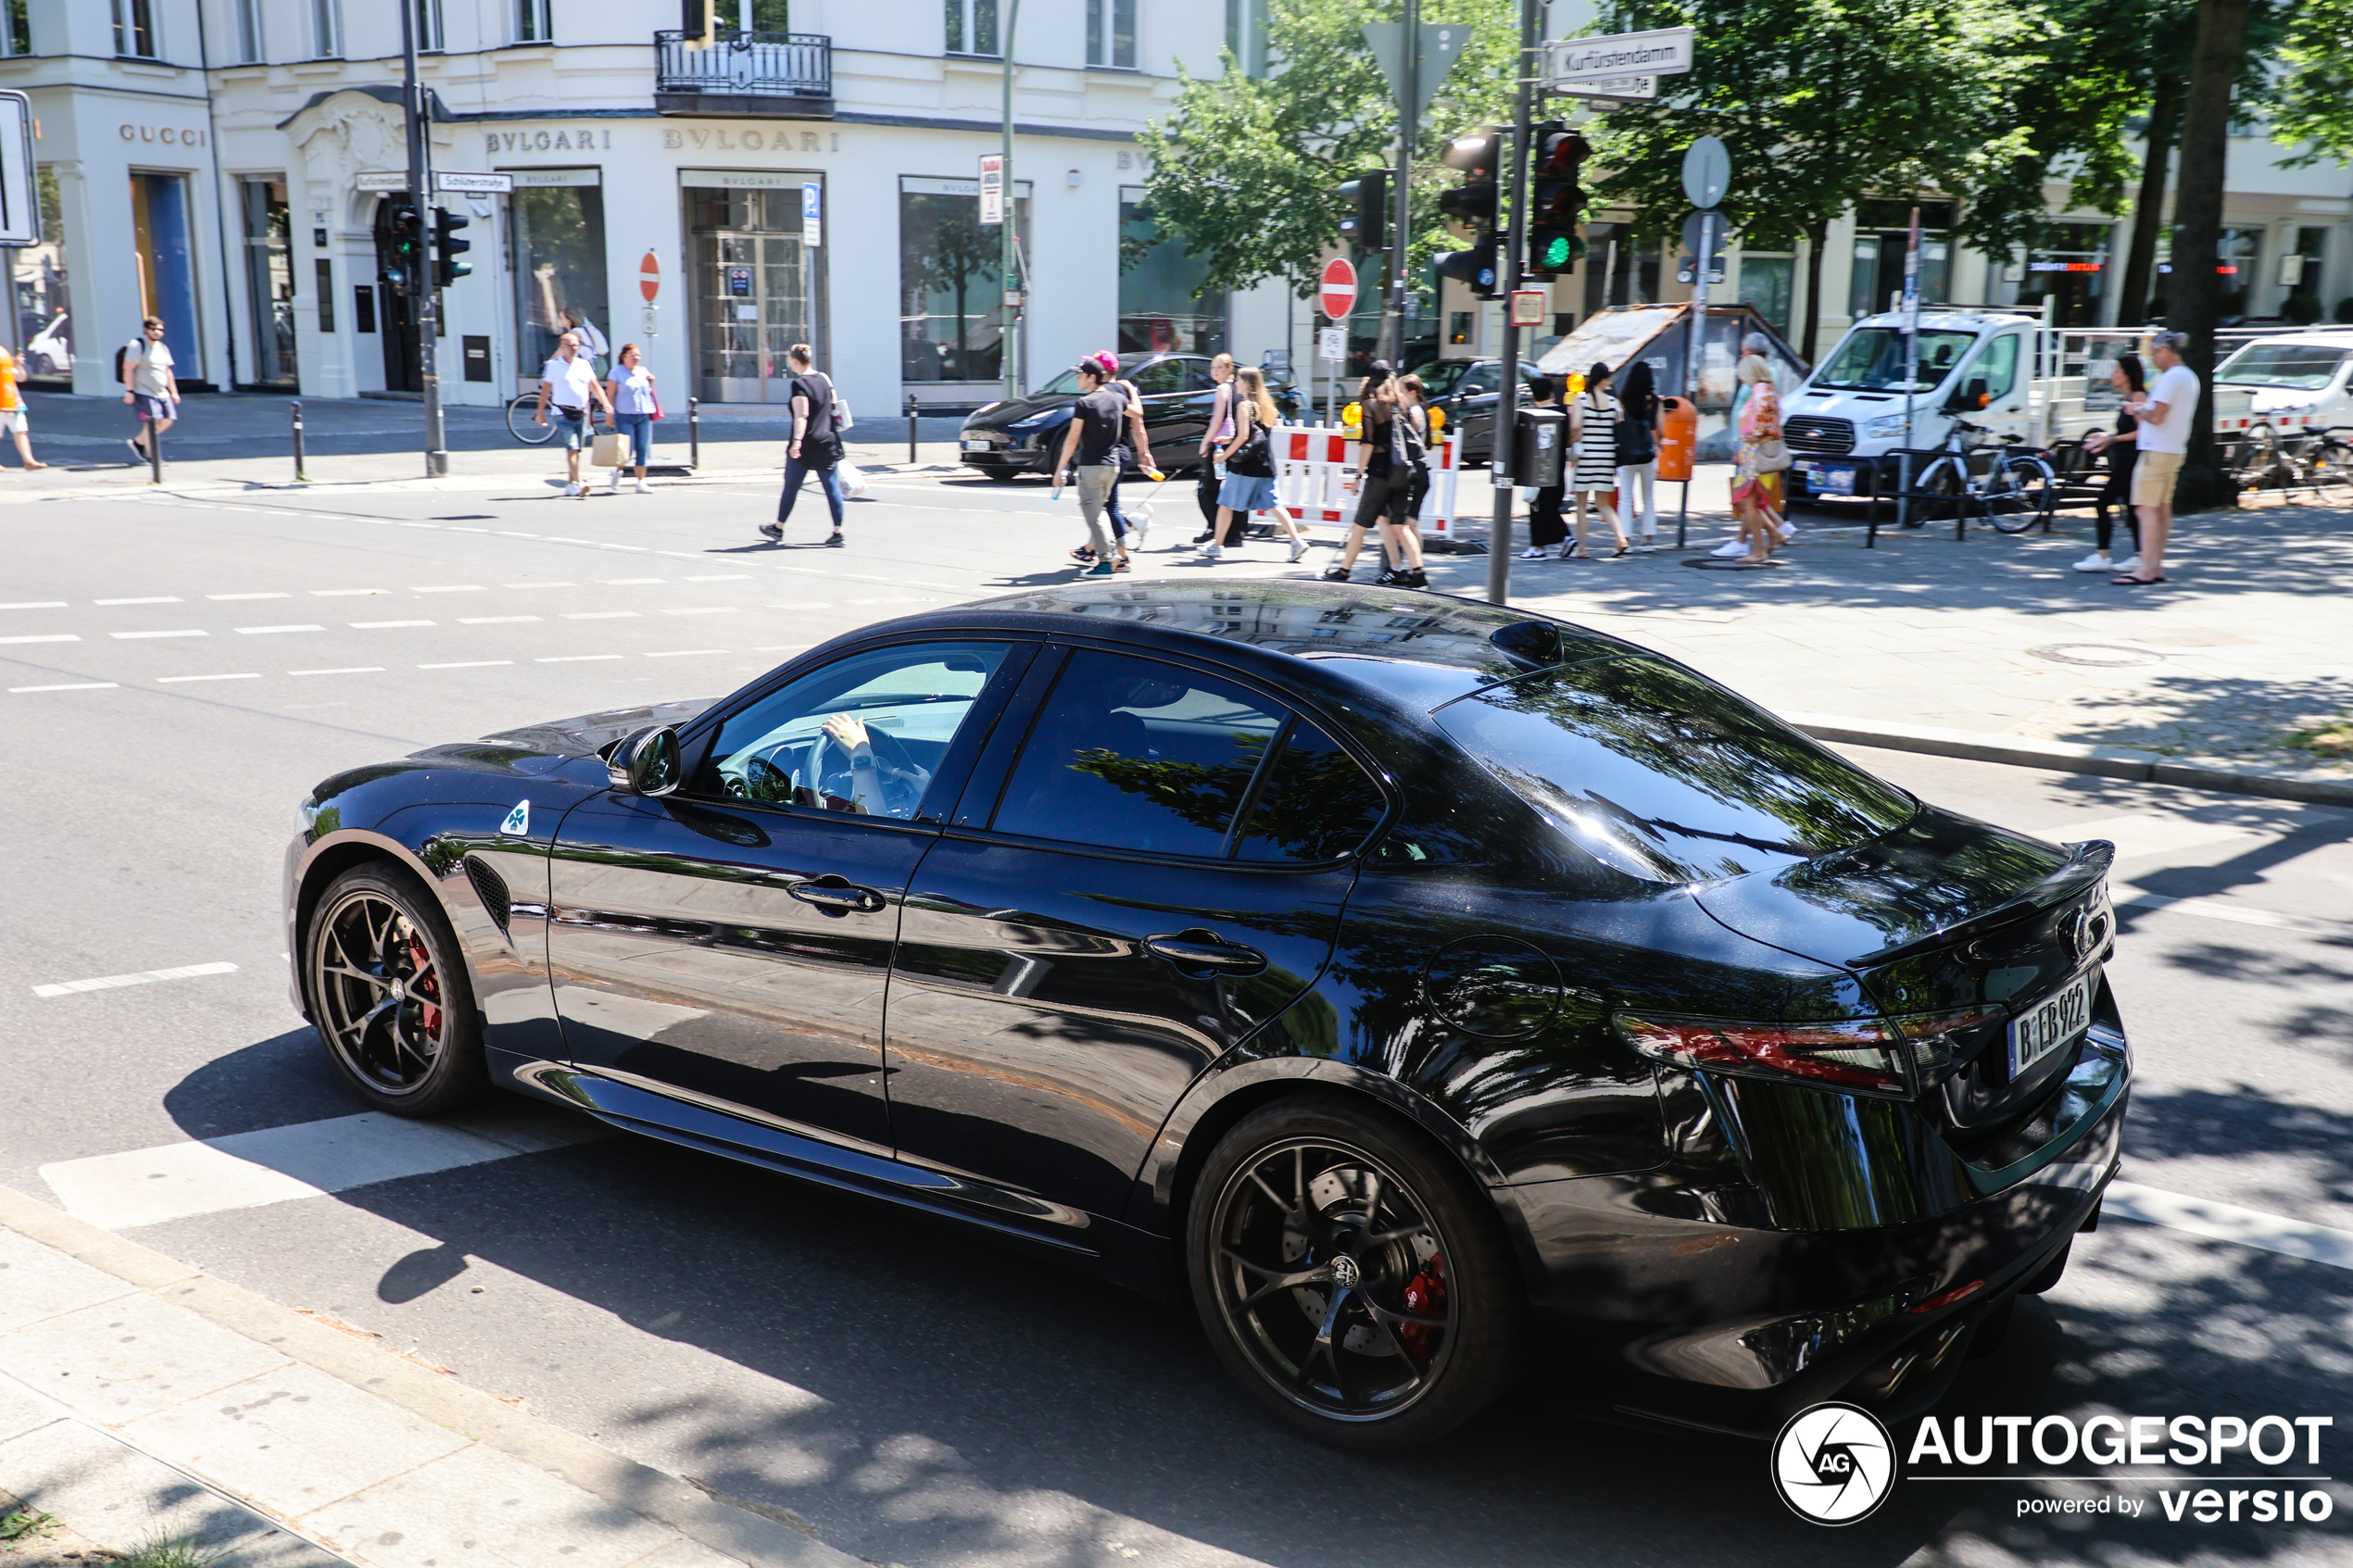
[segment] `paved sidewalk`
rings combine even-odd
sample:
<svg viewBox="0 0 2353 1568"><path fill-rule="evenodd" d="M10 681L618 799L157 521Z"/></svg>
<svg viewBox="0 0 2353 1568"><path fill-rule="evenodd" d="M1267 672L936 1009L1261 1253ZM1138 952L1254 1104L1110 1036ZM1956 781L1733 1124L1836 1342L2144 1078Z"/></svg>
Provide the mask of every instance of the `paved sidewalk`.
<svg viewBox="0 0 2353 1568"><path fill-rule="evenodd" d="M9 1190L0 1189L0 1491L115 1552L176 1536L220 1553L220 1568L724 1568L736 1564L853 1568L860 1561L819 1543L782 1511L739 1508L536 1418L331 1320L274 1304Z"/></svg>

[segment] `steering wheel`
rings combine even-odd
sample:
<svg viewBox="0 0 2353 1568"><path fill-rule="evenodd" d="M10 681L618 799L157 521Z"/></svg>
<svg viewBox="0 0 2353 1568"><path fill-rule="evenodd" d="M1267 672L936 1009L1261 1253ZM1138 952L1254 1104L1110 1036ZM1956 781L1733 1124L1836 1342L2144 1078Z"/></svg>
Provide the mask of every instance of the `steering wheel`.
<svg viewBox="0 0 2353 1568"><path fill-rule="evenodd" d="M865 730L874 753L882 796L880 809L871 813L902 819L912 818L931 775L918 765L900 740L876 726ZM855 787L850 749L821 728L809 752L809 771L815 788L823 795L847 800L853 798Z"/></svg>

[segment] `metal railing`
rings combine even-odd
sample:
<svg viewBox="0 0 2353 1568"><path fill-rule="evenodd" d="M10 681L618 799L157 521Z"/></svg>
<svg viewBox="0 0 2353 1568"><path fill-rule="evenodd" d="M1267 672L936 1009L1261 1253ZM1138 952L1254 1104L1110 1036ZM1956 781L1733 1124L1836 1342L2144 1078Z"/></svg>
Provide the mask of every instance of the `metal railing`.
<svg viewBox="0 0 2353 1568"><path fill-rule="evenodd" d="M820 35L719 31L709 46L702 46L698 35L666 30L654 34L658 56L657 92L735 95L761 95L831 98L830 37Z"/></svg>

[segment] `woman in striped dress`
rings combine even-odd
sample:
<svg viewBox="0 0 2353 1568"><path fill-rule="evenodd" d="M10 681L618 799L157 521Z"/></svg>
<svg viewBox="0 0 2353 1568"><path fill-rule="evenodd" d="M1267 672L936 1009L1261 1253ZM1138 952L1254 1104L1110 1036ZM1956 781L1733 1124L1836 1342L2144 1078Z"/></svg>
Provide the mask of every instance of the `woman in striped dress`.
<svg viewBox="0 0 2353 1568"><path fill-rule="evenodd" d="M1572 558L1591 559L1586 509L1589 503L1598 510L1616 536L1613 556L1624 556L1630 547L1612 501L1617 481L1617 426L1619 408L1609 389L1615 372L1604 363L1596 363L1588 375L1584 390L1571 408L1571 436L1576 462L1570 486L1576 494L1577 546Z"/></svg>

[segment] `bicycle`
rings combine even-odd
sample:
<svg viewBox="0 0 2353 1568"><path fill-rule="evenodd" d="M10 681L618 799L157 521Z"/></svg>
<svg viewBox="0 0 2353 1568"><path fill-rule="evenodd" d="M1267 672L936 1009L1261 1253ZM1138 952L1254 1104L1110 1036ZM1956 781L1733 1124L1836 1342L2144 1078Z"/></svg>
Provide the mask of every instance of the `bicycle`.
<svg viewBox="0 0 2353 1568"><path fill-rule="evenodd" d="M2339 504L2353 498L2353 445L2334 431L2307 431L2284 439L2268 422L2252 425L2240 438L2233 455L2231 475L2238 490L2311 488L2317 498Z"/></svg>
<svg viewBox="0 0 2353 1568"><path fill-rule="evenodd" d="M2014 535L2052 519L2058 502L2059 482L2048 459L2036 449L2020 450L2024 439L2013 433L1999 436L1999 449L1988 450L1981 438L1994 434L1988 428L1957 420L1941 453L1921 474L1916 487L1942 515L1965 517L1972 510L1982 515L1998 532Z"/></svg>
<svg viewBox="0 0 2353 1568"><path fill-rule="evenodd" d="M509 430L515 439L526 445L538 445L546 444L555 433L556 425L553 417L544 425L535 422L535 416L538 408L538 393L535 391L517 395L506 407L506 420Z"/></svg>

